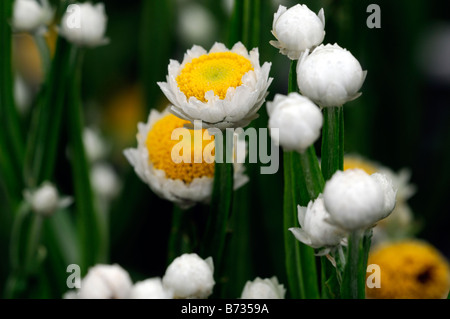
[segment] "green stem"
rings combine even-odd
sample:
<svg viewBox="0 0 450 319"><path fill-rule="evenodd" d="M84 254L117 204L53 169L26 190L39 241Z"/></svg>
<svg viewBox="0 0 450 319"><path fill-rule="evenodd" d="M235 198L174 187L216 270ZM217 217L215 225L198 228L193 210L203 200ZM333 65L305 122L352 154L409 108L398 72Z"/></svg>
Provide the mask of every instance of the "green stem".
<svg viewBox="0 0 450 319"><path fill-rule="evenodd" d="M68 104L70 152L75 194L75 203L77 214L77 226L80 243L80 248L82 259L82 272L87 271L88 267L95 265L97 263L106 261L107 257L106 225L102 225L103 218L100 215L95 205L90 178L90 169L85 152L83 140L83 114L82 105L80 99L80 89L81 75L78 71L73 77L73 81L68 89ZM73 59L78 66L77 70L80 71L81 67L82 56L78 52L74 51Z"/></svg>
<svg viewBox="0 0 450 319"><path fill-rule="evenodd" d="M324 122L322 134L322 151L321 166L324 179L329 180L336 171L343 169L343 138L344 134L343 125L343 106L338 107L327 107L323 109L324 115Z"/></svg>
<svg viewBox="0 0 450 319"><path fill-rule="evenodd" d="M222 145L218 145L220 139L216 135L215 142L216 140L215 156L216 160L213 190L210 207L210 213L205 234L203 253L205 257L212 256L215 265L220 266L225 243L225 239L227 231L227 226L230 215L233 196L233 165L229 157L232 152L232 145L233 139L227 138L227 136L222 137Z"/></svg>
<svg viewBox="0 0 450 319"><path fill-rule="evenodd" d="M190 211L181 209L178 205L174 205L172 215L172 224L170 232L168 247L168 265L177 257L184 253L188 253L190 249L186 249L189 245L189 240L190 239L186 238L187 234L184 230L185 215L190 213L188 212Z"/></svg>
<svg viewBox="0 0 450 319"><path fill-rule="evenodd" d="M2 0L0 3L0 46L1 50L0 67L0 124L1 130L0 147L2 147L0 159L1 170L0 171L5 178L5 182L10 194L13 199L12 203L17 203L16 199L21 197L20 193L23 187L22 171L24 158L24 142L22 134L22 124L14 101L13 88L14 83L13 79L12 62L12 33L10 24L12 15L12 0ZM15 178L10 178L11 172L14 172Z"/></svg>
<svg viewBox="0 0 450 319"><path fill-rule="evenodd" d="M292 298L319 298L318 282L314 250L310 247L303 244L296 240L287 229L298 224L297 215L297 205L306 206L310 200L315 199L321 192L323 188L323 180L313 145L302 154L295 152L284 152L284 210L283 225L284 229L285 255L286 268L289 286ZM289 78L289 92L297 92L296 71L297 61L292 61Z"/></svg>
<svg viewBox="0 0 450 319"><path fill-rule="evenodd" d="M368 250L370 246L370 236L364 235L363 231L357 230L349 234L348 241L348 247L347 256L341 289L342 298L347 299L365 299L365 278L367 263Z"/></svg>

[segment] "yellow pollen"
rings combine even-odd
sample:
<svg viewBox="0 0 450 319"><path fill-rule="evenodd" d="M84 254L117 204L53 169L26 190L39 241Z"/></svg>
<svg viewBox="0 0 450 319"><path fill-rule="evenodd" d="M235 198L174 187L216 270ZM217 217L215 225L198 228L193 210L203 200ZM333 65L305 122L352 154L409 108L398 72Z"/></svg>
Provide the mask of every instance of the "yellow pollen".
<svg viewBox="0 0 450 319"><path fill-rule="evenodd" d="M225 99L228 88L232 87L235 88L242 85L242 78L244 74L253 69L251 61L244 57L236 53L230 52L217 52L203 55L194 59L189 63L187 63L176 80L181 91L185 94L186 98L195 97L201 101L206 102L205 93L212 90L216 96L220 96L220 99Z"/></svg>
<svg viewBox="0 0 450 319"><path fill-rule="evenodd" d="M191 155L191 163L175 163L172 158L172 150L175 145L178 144L183 137L180 137L180 140L172 140L171 137L174 130L182 127L190 121L183 120L171 114L170 114L157 121L147 135L146 144L149 154L149 160L156 169L164 170L167 178L180 180L189 185L195 178L199 178L204 176L209 177L214 177L214 162L210 163L205 162L203 158L201 163L194 163L194 142L199 143L194 138L195 134L193 130L188 130L191 137L191 141L181 141L184 142L191 142L190 157ZM205 129L201 133L202 138L201 143L201 148L202 152L208 144L214 141L214 136L209 136ZM203 137L210 137L210 140ZM215 155L213 150L212 155Z"/></svg>
<svg viewBox="0 0 450 319"><path fill-rule="evenodd" d="M368 298L381 299L439 299L447 296L450 286L450 280L449 265L442 255L432 246L425 242L417 240L409 240L387 244L377 249L369 255L368 264L377 264L380 268L380 288L368 288L366 285L366 294Z"/></svg>
<svg viewBox="0 0 450 319"><path fill-rule="evenodd" d="M344 171L348 169L355 169L357 168L363 170L368 174L371 175L377 172L377 168L372 164L369 162L359 158L349 156L345 156L344 159Z"/></svg>

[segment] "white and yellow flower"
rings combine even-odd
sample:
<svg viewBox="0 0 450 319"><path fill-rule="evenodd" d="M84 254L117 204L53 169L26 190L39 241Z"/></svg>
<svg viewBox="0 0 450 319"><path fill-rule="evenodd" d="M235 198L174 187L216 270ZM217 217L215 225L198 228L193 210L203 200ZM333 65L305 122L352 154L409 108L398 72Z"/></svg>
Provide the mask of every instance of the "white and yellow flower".
<svg viewBox="0 0 450 319"><path fill-rule="evenodd" d="M147 123L139 123L137 136L138 144L137 148L127 149L124 153L138 175L158 196L174 202L183 208L188 208L199 202L208 202L212 193L214 173L214 157L207 155L215 153L210 151L214 144L214 137L208 134L208 130L204 129L197 133L184 127L185 132L191 139L187 141L172 140L172 133L177 129L181 129L189 122L170 114L167 110L161 113L152 109ZM181 142L188 142L190 153L186 155L191 158L191 163L174 161L172 154L174 147ZM234 167L234 188L237 189L248 181L248 177L244 173L243 158L237 158ZM236 154L240 157L246 154ZM195 137L200 133L200 138ZM196 153L196 149L202 151Z"/></svg>
<svg viewBox="0 0 450 319"><path fill-rule="evenodd" d="M181 64L177 61L171 60L168 69L167 82L159 82L158 84L163 92L172 104L170 112L179 117L193 123L196 120L202 120L204 129L214 127L221 129L232 127L244 127L258 117L258 111L264 102L267 95L268 88L272 81L269 75L271 64L266 62L261 68L259 61L259 53L257 47L248 52L242 43L237 42L230 51L221 43L215 43L209 52L198 45L187 51Z"/></svg>

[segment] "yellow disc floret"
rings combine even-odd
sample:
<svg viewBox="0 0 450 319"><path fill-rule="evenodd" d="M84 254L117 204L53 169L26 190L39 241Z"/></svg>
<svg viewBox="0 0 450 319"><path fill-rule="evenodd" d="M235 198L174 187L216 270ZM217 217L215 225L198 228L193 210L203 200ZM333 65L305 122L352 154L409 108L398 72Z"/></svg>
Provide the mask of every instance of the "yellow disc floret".
<svg viewBox="0 0 450 319"><path fill-rule="evenodd" d="M449 265L442 255L433 247L425 242L414 240L408 240L384 245L370 254L368 264L377 264L380 268L381 272L380 277L381 288L368 288L366 285L366 296L369 298L384 299L436 299L446 297L450 287L450 282Z"/></svg>
<svg viewBox="0 0 450 319"><path fill-rule="evenodd" d="M242 85L242 78L244 74L253 69L251 61L244 57L236 53L230 52L218 52L203 55L197 58L194 58L191 62L186 64L176 80L181 91L185 94L186 98L195 97L201 101L206 102L205 93L212 90L216 96L220 96L220 99L225 99L228 88L232 87L235 88Z"/></svg>
<svg viewBox="0 0 450 319"><path fill-rule="evenodd" d="M149 161L153 164L154 168L162 170L165 172L167 178L181 180L187 184L191 183L193 179L205 176L210 177L214 177L214 162L209 158L205 160L202 156L199 161L195 148L203 153L206 146L214 142L214 137L209 135L206 130L200 130L196 133L192 130L185 129L185 134L189 134L190 140L180 137L180 140L172 140L172 132L176 129L184 127L189 121L183 120L171 114L169 114L157 121L147 135L146 144L149 154ZM189 143L181 149L190 153L190 163L183 162L177 163L172 157L172 150L178 143ZM193 139L197 136L201 137ZM194 154L196 159L194 162ZM214 150L211 154L214 155Z"/></svg>
<svg viewBox="0 0 450 319"><path fill-rule="evenodd" d="M377 172L377 168L371 163L358 157L349 156L345 156L344 159L344 171L348 169L360 169L366 172L367 174L371 175Z"/></svg>

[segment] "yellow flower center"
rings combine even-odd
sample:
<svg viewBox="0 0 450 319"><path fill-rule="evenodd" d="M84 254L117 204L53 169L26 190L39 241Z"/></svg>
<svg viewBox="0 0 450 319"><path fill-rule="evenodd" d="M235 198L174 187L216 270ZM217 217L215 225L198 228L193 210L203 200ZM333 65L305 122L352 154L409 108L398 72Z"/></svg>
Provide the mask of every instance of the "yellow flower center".
<svg viewBox="0 0 450 319"><path fill-rule="evenodd" d="M380 266L380 288L370 288L366 287L366 294L368 298L385 299L437 299L446 296L450 287L450 280L449 265L442 255L433 247L425 242L411 240L385 245L370 254L368 264L376 264Z"/></svg>
<svg viewBox="0 0 450 319"><path fill-rule="evenodd" d="M369 162L359 158L349 156L345 156L347 157L344 157L344 171L348 169L355 169L357 168L363 170L368 174L371 175L377 172L377 168Z"/></svg>
<svg viewBox="0 0 450 319"><path fill-rule="evenodd" d="M187 63L176 80L181 91L185 94L186 98L195 97L201 101L206 102L205 93L212 90L216 96L220 96L220 99L225 99L227 91L230 87L236 88L242 84L242 78L244 74L253 69L251 62L246 58L238 54L231 52L218 52L204 55L194 59L189 63Z"/></svg>
<svg viewBox="0 0 450 319"><path fill-rule="evenodd" d="M201 130L201 139L194 138L195 134L193 130L189 130L185 129L186 133L190 135L190 140L184 140L182 135L179 140L172 140L172 132L176 129L181 128L189 122L181 119L171 114L170 114L157 121L147 135L146 144L149 154L149 160L156 169L164 170L167 178L181 180L187 184L191 183L193 179L205 176L210 177L214 177L214 162L208 164L203 157L199 159L197 154L193 151L196 149L204 151L206 146L214 140L214 136L210 136L205 129ZM190 152L191 163L176 163L172 158L172 150L178 142L185 146L182 150L186 150ZM194 163L194 154L196 160L202 163ZM212 155L215 155L213 150Z"/></svg>

